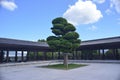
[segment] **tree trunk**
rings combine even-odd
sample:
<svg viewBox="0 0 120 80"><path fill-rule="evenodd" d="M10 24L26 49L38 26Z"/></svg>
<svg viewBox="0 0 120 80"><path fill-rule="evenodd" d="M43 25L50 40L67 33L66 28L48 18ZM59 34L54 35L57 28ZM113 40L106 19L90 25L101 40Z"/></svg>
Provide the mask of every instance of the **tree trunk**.
<svg viewBox="0 0 120 80"><path fill-rule="evenodd" d="M68 68L68 54L66 52L64 55L64 65L66 68L67 70Z"/></svg>

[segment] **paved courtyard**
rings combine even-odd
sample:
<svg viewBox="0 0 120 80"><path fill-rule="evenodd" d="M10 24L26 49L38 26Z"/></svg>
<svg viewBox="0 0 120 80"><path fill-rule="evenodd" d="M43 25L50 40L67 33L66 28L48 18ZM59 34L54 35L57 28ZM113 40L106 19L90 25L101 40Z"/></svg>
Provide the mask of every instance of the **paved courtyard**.
<svg viewBox="0 0 120 80"><path fill-rule="evenodd" d="M63 70L51 69L38 67L38 66L47 65L49 64L47 63L42 63L38 64L34 64L24 65L8 66L0 67L0 80L120 80L120 64L106 63L84 63L87 64L89 65L84 67L68 70Z"/></svg>

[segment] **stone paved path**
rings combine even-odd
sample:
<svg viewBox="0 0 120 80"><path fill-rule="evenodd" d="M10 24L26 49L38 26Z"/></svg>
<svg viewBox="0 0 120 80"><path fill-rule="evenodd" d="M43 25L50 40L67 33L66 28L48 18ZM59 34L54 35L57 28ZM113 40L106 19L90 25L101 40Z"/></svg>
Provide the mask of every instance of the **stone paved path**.
<svg viewBox="0 0 120 80"><path fill-rule="evenodd" d="M116 64L108 63L110 64L104 63L84 63L87 64L89 65L84 67L68 70L60 70L54 69L40 68L39 66L39 68L36 66L48 65L48 63L43 63L41 64L34 64L24 65L8 66L4 67L0 67L0 80L120 80L120 64Z"/></svg>

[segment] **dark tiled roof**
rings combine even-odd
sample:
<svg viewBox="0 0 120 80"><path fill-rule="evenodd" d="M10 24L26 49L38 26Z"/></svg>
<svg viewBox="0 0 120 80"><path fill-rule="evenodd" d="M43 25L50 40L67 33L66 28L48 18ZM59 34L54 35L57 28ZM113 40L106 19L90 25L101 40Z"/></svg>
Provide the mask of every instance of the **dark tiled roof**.
<svg viewBox="0 0 120 80"><path fill-rule="evenodd" d="M12 39L4 38L0 38L0 48L4 48L7 47L7 49L11 47L15 48L14 49L18 48L17 49L19 48L24 49L34 49L32 50L36 49L39 50L40 49L45 50L43 49L49 50L50 49L48 44L44 42L36 42L30 41L20 40ZM80 46L79 49L89 49L87 48L91 49L95 49L106 48L120 48L120 36L116 37L106 38L101 39L91 40L86 41L82 41Z"/></svg>
<svg viewBox="0 0 120 80"><path fill-rule="evenodd" d="M112 43L114 43L119 42L120 44L120 36L116 37L112 37L108 38L98 39L94 40L82 41L81 46L88 45L103 44Z"/></svg>
<svg viewBox="0 0 120 80"><path fill-rule="evenodd" d="M119 37L115 37L107 38L92 40L84 41L83 40L79 48L77 49L79 50L83 50L88 49L86 50L92 49L90 50L104 49L113 49L120 48L120 35Z"/></svg>
<svg viewBox="0 0 120 80"><path fill-rule="evenodd" d="M48 44L44 42L38 42L28 41L22 40L12 39L4 38L0 38L0 44L8 44L19 45L32 46L36 46L40 47L38 46L44 47L48 47Z"/></svg>

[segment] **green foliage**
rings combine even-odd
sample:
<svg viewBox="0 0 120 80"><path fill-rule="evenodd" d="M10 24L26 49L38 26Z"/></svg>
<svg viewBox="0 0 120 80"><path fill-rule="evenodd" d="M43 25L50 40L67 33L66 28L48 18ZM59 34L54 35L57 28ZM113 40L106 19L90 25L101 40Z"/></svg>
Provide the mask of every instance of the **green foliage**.
<svg viewBox="0 0 120 80"><path fill-rule="evenodd" d="M81 42L79 38L78 40L79 36L79 35L76 31L75 33L76 28L71 24L67 22L67 20L61 17L59 17L57 18L52 21L53 27L51 28L52 32L56 35L54 36L50 36L47 38L47 42L51 48L52 48L57 51L59 51L59 50L63 52L71 52L71 51L76 49L80 46L80 42Z"/></svg>
<svg viewBox="0 0 120 80"><path fill-rule="evenodd" d="M67 24L67 20L61 17L59 17L55 19L52 21L53 26L55 24L63 24L63 25Z"/></svg>
<svg viewBox="0 0 120 80"><path fill-rule="evenodd" d="M107 52L106 50L106 54L112 54L113 52L112 48L111 50L110 48Z"/></svg>
<svg viewBox="0 0 120 80"><path fill-rule="evenodd" d="M44 39L39 39L38 42L46 42L46 40Z"/></svg>
<svg viewBox="0 0 120 80"><path fill-rule="evenodd" d="M34 52L30 52L29 55L30 60L33 60L34 58Z"/></svg>
<svg viewBox="0 0 120 80"><path fill-rule="evenodd" d="M52 32L56 35L62 35L63 34L61 30L57 29L52 29Z"/></svg>
<svg viewBox="0 0 120 80"><path fill-rule="evenodd" d="M43 52L38 52L38 57L39 57L43 56Z"/></svg>
<svg viewBox="0 0 120 80"><path fill-rule="evenodd" d="M55 36L49 36L47 39L47 41L54 40L56 40L59 39Z"/></svg>
<svg viewBox="0 0 120 80"><path fill-rule="evenodd" d="M62 31L64 29L64 25L62 24L53 24L54 27L50 29L60 29Z"/></svg>
<svg viewBox="0 0 120 80"><path fill-rule="evenodd" d="M72 45L69 41L64 39L60 39L60 51L65 52L72 52L70 51L72 46Z"/></svg>
<svg viewBox="0 0 120 80"><path fill-rule="evenodd" d="M79 34L75 32L70 32L66 33L63 37L68 40L72 40L70 39L75 40L78 38L79 38Z"/></svg>
<svg viewBox="0 0 120 80"><path fill-rule="evenodd" d="M58 40L50 40L46 42L50 45L50 47L56 50L57 52L59 50L60 46L60 41Z"/></svg>
<svg viewBox="0 0 120 80"><path fill-rule="evenodd" d="M75 31L76 29L72 24L68 23L64 28L64 30L66 33L70 31Z"/></svg>

